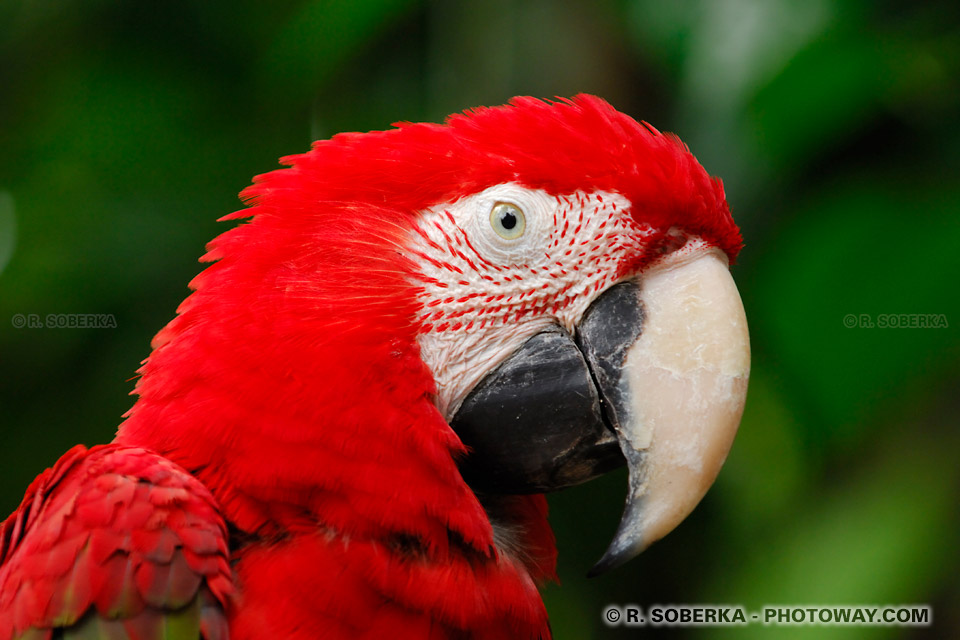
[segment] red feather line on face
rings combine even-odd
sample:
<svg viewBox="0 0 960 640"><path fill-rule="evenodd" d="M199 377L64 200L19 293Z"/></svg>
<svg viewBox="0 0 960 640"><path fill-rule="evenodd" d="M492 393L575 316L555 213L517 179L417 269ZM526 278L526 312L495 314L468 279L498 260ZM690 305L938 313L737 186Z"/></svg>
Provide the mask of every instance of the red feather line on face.
<svg viewBox="0 0 960 640"><path fill-rule="evenodd" d="M548 238L543 252L525 256L516 263L498 265L487 263L471 244L467 233L445 208L443 213L448 221L446 230L436 225L441 237L432 238L422 228L427 222L416 227L418 248L411 251L420 259L423 271L434 270L417 277L424 283L426 301L421 316L423 332L454 332L489 326L511 326L525 318L569 316L564 310L583 300L585 292L595 293L605 288L624 275L623 268L637 268L637 256L643 255L651 234L650 229L639 229L630 214L621 215L613 198L604 199L601 194L586 195L578 191L570 196L555 196L549 206L553 211L553 225L540 232ZM460 274L460 278L452 276L445 283L437 271ZM589 233L580 233L586 224Z"/></svg>

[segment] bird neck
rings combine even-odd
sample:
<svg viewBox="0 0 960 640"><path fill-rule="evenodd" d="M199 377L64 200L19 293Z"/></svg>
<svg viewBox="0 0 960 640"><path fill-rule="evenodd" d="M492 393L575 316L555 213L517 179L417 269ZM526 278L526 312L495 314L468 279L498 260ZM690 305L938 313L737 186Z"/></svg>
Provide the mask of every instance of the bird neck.
<svg viewBox="0 0 960 640"><path fill-rule="evenodd" d="M233 339L219 321L191 322L190 311L180 316L143 367L137 389L139 398L118 432L117 441L150 448L182 465L210 487L228 520L241 531L273 535L286 530L321 527L350 537L365 538L403 533L443 552L453 536L478 551L491 553L493 533L481 505L460 477L453 458L462 453L462 445L431 403L431 383L412 345L328 344L316 350L296 339L280 338L250 322L244 323L244 339ZM364 349L374 366L360 364Z"/></svg>
<svg viewBox="0 0 960 640"><path fill-rule="evenodd" d="M420 305L398 253L378 250L379 262L364 258L361 250L332 241L319 253L299 229L257 228L275 221L259 217L215 239L205 260L217 260L190 283L195 292L178 308L178 315L153 340L153 351L142 367L135 391L139 398L118 430L117 442L149 448L175 461L197 477L212 491L226 520L241 536L273 539L318 532L345 541L367 541L387 549L416 547L436 559L470 556L472 564L497 563L498 553L490 518L457 469L456 460L467 451L434 405L435 382L419 353L417 314ZM553 575L552 544L544 510L533 503L513 510L522 530L534 532L529 542L536 560L522 563L535 576ZM373 224L359 229L376 232Z"/></svg>

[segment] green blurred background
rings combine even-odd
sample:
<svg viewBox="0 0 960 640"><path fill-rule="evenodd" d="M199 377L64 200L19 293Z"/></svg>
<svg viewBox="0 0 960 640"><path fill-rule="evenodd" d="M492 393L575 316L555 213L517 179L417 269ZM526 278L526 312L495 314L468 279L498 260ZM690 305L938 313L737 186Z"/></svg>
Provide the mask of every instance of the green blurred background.
<svg viewBox="0 0 960 640"><path fill-rule="evenodd" d="M593 581L582 577L615 531L626 486L623 472L551 497L563 585L545 589L556 638L683 637L960 638L960 339L960 9L956 2L789 0L560 0L285 2L2 0L0 7L0 517L14 509L30 479L75 442L107 442L130 403L131 377L155 333L172 317L207 241L228 227L215 219L240 207L235 195L255 174L274 169L277 158L339 131L381 129L398 120L441 120L447 113L524 94L548 97L589 91L685 140L710 172L722 177L747 244L735 272L752 326L753 378L740 436L713 490L684 525L626 567ZM847 604L925 603L934 606L934 628L858 627L624 630L605 627L601 615L607 603ZM19 314L112 313L116 329L16 329L12 319ZM939 328L867 328L864 321L891 314L932 314L950 326Z"/></svg>

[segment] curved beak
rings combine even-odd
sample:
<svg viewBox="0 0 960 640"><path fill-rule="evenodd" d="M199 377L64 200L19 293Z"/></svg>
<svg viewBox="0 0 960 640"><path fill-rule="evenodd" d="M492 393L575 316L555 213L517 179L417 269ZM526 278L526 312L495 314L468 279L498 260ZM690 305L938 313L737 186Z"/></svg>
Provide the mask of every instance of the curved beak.
<svg viewBox="0 0 960 640"><path fill-rule="evenodd" d="M643 329L636 341L625 349L616 381L599 381L599 387L609 395L614 415L613 426L629 470L629 490L624 513L612 544L588 575L598 575L629 560L676 527L698 504L721 469L737 432L746 396L750 363L749 335L743 306L723 254L713 251L681 257L645 272L638 293L644 312ZM591 318L586 317L582 329L587 354L598 353L590 348ZM596 359L591 368L613 370L613 364Z"/></svg>
<svg viewBox="0 0 960 640"><path fill-rule="evenodd" d="M723 253L713 250L670 256L644 272L637 280L616 284L597 298L583 316L574 336L558 328L534 336L472 390L450 423L472 453L460 463L463 476L474 489L495 493L524 493L550 491L583 482L625 462L629 469L629 488L624 513L614 540L589 575L597 575L625 562L668 533L693 510L713 482L727 456L738 427L745 400L750 362L748 331L743 307Z"/></svg>

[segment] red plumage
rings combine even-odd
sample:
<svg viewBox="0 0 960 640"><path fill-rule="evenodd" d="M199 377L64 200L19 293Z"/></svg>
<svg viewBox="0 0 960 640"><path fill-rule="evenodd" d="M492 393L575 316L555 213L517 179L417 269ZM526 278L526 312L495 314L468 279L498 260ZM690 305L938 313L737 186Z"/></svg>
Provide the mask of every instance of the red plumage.
<svg viewBox="0 0 960 640"><path fill-rule="evenodd" d="M497 551L489 517L456 468L465 449L433 403L435 382L420 356L418 314L421 304L410 258L399 251L419 210L507 181L559 195L585 189L618 192L634 202L635 214L660 233L675 225L708 239L734 258L741 244L718 181L710 178L681 143L634 121L592 96L555 103L520 97L507 106L452 116L445 125L404 124L385 132L340 135L315 144L311 152L283 159L291 167L261 176L241 195L253 205L225 219L253 218L212 241L204 261L214 262L190 283L194 291L155 340L134 392L139 396L112 446L74 449L32 485L19 510L4 524L0 576L0 640L10 637L10 629L71 623L89 609L126 618L177 606L201 593L210 630L220 609L228 616L231 637L547 638L550 632L535 582L552 578L556 553L542 496L515 497L507 504L526 553L517 557ZM224 520L231 526L232 586L228 567ZM620 269L633 270L649 256L637 255ZM66 585L76 585L68 603Z"/></svg>
<svg viewBox="0 0 960 640"><path fill-rule="evenodd" d="M207 602L221 611L228 607L234 590L228 559L226 528L212 496L202 484L172 462L144 449L105 444L88 450L78 444L31 484L20 507L0 527L0 638L16 637L33 626L47 629L28 637L50 638L53 626L68 626L83 620L91 610L101 617L121 620L115 624L126 629L142 628L148 638L158 624L157 614L195 606L198 613ZM224 625L224 613L203 628L207 637L217 637L216 630Z"/></svg>

